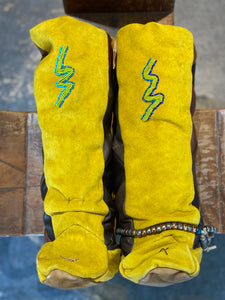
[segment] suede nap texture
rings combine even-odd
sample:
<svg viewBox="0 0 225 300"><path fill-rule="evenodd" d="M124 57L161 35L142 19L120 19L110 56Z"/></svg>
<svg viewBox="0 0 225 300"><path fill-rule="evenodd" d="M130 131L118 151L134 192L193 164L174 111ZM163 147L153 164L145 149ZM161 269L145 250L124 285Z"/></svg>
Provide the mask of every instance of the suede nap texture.
<svg viewBox="0 0 225 300"><path fill-rule="evenodd" d="M105 32L89 24L75 19L71 17L63 16L42 23L30 30L31 40L47 55L42 59L35 72L34 87L39 124L41 129L44 153L44 171L48 191L44 203L45 212L52 217L55 240L44 245L39 252L37 258L37 270L41 282L59 288L69 288L86 286L111 279L118 269L120 258L120 249L109 251L104 242L104 232L102 223L108 212L108 208L103 199L103 184L102 180L105 164L103 154L104 133L103 126L103 119L107 108L109 87L109 53L108 36Z"/></svg>
<svg viewBox="0 0 225 300"><path fill-rule="evenodd" d="M192 123L190 109L192 94L192 65L194 57L193 35L186 29L168 25L161 25L153 22L145 25L131 24L124 27L117 33L117 77L119 89L118 100L118 114L124 148L125 188L125 213L133 219L135 229L142 229L159 223L172 222L180 222L198 225L200 220L200 214L197 208L192 205L195 193L193 180L191 147ZM134 239L133 249L127 256L123 256L120 265L120 272L126 278L136 283L159 286L163 286L187 280L197 275L202 255L202 248L193 249L195 234L181 231L170 230L154 235ZM151 103L153 108L149 118L143 117ZM153 99L158 100L158 105L154 104ZM151 59L154 64L147 66Z"/></svg>

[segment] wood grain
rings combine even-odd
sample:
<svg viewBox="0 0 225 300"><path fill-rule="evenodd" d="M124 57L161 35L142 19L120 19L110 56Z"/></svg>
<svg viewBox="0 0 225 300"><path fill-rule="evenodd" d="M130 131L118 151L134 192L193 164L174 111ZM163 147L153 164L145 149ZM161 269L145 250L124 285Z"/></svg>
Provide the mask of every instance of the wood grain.
<svg viewBox="0 0 225 300"><path fill-rule="evenodd" d="M42 223L43 215L43 209L40 192L40 184L41 178L43 171L42 148L41 134L38 122L36 113L29 113L27 119L27 165L26 188L25 208L24 229L24 234L37 233L42 232L43 228L43 221Z"/></svg>
<svg viewBox="0 0 225 300"><path fill-rule="evenodd" d="M224 160L225 150L224 143L225 139L224 134L224 129L225 111L223 110L218 111L214 110L204 110L200 111L196 111L194 118L196 128L198 143L198 148L196 160L196 169L201 211L205 224L217 226L218 232L224 232L224 225L225 221L224 216L224 205L225 201L224 192Z"/></svg>
<svg viewBox="0 0 225 300"><path fill-rule="evenodd" d="M0 235L21 235L31 233L39 233L43 231L42 217L43 211L43 204L40 200L40 191L39 187L42 171L43 173L41 145L41 135L37 120L37 116L35 113L13 112L0 112Z"/></svg>
<svg viewBox="0 0 225 300"><path fill-rule="evenodd" d="M218 195L219 193L219 198L220 212L221 210L220 217L220 223L221 229L220 227L220 232L225 232L225 111L217 111L217 131L218 139L217 137L218 145L218 174L219 188Z"/></svg>
<svg viewBox="0 0 225 300"><path fill-rule="evenodd" d="M26 146L27 114L4 112L0 112L0 234L23 234L24 204L26 181L26 152L25 150Z"/></svg>
<svg viewBox="0 0 225 300"><path fill-rule="evenodd" d="M0 235L18 235L43 233L43 224L42 220L43 210L43 205L39 187L41 176L43 171L41 133L39 127L36 113L12 112L0 112L0 220ZM196 169L201 211L205 224L211 224L215 225L220 233L225 233L225 110L197 110L194 117L198 141L198 148L196 160Z"/></svg>

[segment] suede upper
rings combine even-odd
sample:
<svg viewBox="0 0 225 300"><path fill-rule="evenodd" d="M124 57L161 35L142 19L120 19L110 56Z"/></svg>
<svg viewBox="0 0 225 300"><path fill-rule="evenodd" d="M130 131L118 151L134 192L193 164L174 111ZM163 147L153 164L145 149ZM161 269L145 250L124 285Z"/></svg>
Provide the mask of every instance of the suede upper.
<svg viewBox="0 0 225 300"><path fill-rule="evenodd" d="M110 279L118 268L120 250L108 251L104 243L104 232L102 223L109 210L103 199L103 183L102 179L105 165L103 150L104 139L103 120L107 108L109 88L109 46L107 33L89 24L70 17L65 16L46 21L33 28L30 32L32 41L43 51L49 53L41 61L35 72L34 87L39 123L41 129L44 153L44 170L46 182L48 189L44 203L45 212L52 218L55 240L44 245L37 256L37 269L41 281L59 287L76 287L76 278L89 278L92 283ZM70 274L75 279L73 284L66 282L72 278L64 274ZM61 280L57 279L61 273Z"/></svg>
<svg viewBox="0 0 225 300"><path fill-rule="evenodd" d="M149 23L145 25L135 24L127 25L117 33L117 76L119 89L118 100L118 114L124 148L125 187L125 213L133 219L134 229L141 229L155 224L174 221L198 225L200 220L200 214L197 208L192 205L195 193L193 180L191 147L192 123L190 108L192 96L192 67L194 56L193 38L191 33L184 28L154 23ZM192 249L195 237L192 233L169 231L158 235L135 239L132 251L123 260L120 265L120 271L126 277L135 282L140 282L153 268L164 267L183 271L190 276L198 275L202 249ZM160 249L167 248L168 256Z"/></svg>

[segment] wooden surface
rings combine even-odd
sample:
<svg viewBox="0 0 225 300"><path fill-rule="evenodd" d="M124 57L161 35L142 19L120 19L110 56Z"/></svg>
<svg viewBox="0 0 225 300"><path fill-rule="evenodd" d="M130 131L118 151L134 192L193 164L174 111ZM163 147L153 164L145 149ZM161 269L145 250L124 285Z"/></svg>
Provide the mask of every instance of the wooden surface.
<svg viewBox="0 0 225 300"><path fill-rule="evenodd" d="M11 112L0 112L0 235L18 235L36 233L42 233L43 229L42 219L43 209L39 188L40 181L43 170L42 164L41 145L41 135L37 120L37 116L35 113Z"/></svg>
<svg viewBox="0 0 225 300"><path fill-rule="evenodd" d="M99 1L93 0L87 0L83 1L79 0L63 0L65 12L69 14L82 13L93 13L100 12L98 13L109 12L146 12L150 11L151 12L171 12L174 8L174 4L175 0L97 0Z"/></svg>
<svg viewBox="0 0 225 300"><path fill-rule="evenodd" d="M43 171L42 154L41 136L36 113L12 112L6 112L2 111L0 114L0 214L0 235L13 235L36 234L43 232L43 225L42 221L43 207L39 186L41 177ZM225 110L204 110L196 112L194 117L198 140L198 149L196 161L196 167L201 210L205 224L211 224L215 225L220 233L225 233L225 125Z"/></svg>
<svg viewBox="0 0 225 300"><path fill-rule="evenodd" d="M125 25L132 23L138 23L143 24L154 21L159 23L173 25L174 23L174 6L175 0L108 0L87 0L83 1L77 0L63 0L64 6L66 14L74 16L90 23L105 30L110 35L115 38L118 30Z"/></svg>
<svg viewBox="0 0 225 300"><path fill-rule="evenodd" d="M196 111L194 119L196 127L198 142L198 150L196 160L196 169L198 184L198 189L200 197L201 208L201 212L204 218L204 222L207 224L211 224L215 225L220 233L225 233L225 110L204 110L202 111Z"/></svg>

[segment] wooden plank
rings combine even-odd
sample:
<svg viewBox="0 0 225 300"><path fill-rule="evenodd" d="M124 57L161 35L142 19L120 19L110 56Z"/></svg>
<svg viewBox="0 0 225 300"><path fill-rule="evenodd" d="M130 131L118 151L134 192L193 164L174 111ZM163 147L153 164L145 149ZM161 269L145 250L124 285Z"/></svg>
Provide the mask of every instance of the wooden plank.
<svg viewBox="0 0 225 300"><path fill-rule="evenodd" d="M24 210L23 205L25 190L25 188L9 188L7 187L6 189L2 188L0 188L0 236L4 235L8 236L9 235L21 235L23 234L23 230ZM0 170L0 173L2 177L2 170Z"/></svg>
<svg viewBox="0 0 225 300"><path fill-rule="evenodd" d="M0 200L0 235L21 235L31 233L38 233L43 232L43 224L42 220L43 210L43 204L40 200L40 190L39 186L41 177L43 170L41 155L41 135L37 120L37 113L11 112L0 112Z"/></svg>
<svg viewBox="0 0 225 300"><path fill-rule="evenodd" d="M27 173L25 205L24 210L25 208L24 217L25 215L24 226L24 234L33 234L43 232L43 203L41 199L40 188L40 184L41 178L43 171L42 148L41 132L39 127L36 113L29 113L27 120Z"/></svg>
<svg viewBox="0 0 225 300"><path fill-rule="evenodd" d="M70 15L74 16L90 23L105 30L107 33L115 39L117 33L120 28L128 24L135 23L145 24L149 22L157 22L162 24L173 25L174 23L174 6L175 0L126 0L122 1L118 0L112 0L108 1L102 0L99 1L89 0L84 1L64 0L64 4L65 12Z"/></svg>
<svg viewBox="0 0 225 300"><path fill-rule="evenodd" d="M0 112L0 235L5 234L23 234L23 220L24 202L26 182L26 156L25 152L26 142L26 129L27 115L26 113L22 113Z"/></svg>
<svg viewBox="0 0 225 300"><path fill-rule="evenodd" d="M219 190L219 197L220 207L221 215L220 213L221 222L220 227L221 225L220 232L225 232L225 110L222 111L217 111L217 125L218 145L218 170Z"/></svg>
<svg viewBox="0 0 225 300"><path fill-rule="evenodd" d="M169 12L173 11L174 5L175 0L117 0L97 0L99 1L93 0L87 0L83 1L77 0L63 0L65 12L69 14L84 13L94 13L121 12L160 12L164 11Z"/></svg>
<svg viewBox="0 0 225 300"><path fill-rule="evenodd" d="M223 161L223 169L224 167L224 157L225 153L224 140L224 130L225 110L218 111L214 110L204 110L200 111L196 111L194 118L196 128L198 143L198 149L196 159L196 169L201 211L205 224L217 226L218 232L225 233L224 227L225 219L223 218L225 197L222 194L222 190L224 194L224 185L223 187L222 184L221 169ZM224 179L224 169L223 171L223 181Z"/></svg>
<svg viewBox="0 0 225 300"><path fill-rule="evenodd" d="M115 34L112 34L112 28L116 32L122 27L128 24L132 23L136 23L145 24L149 22L157 22L162 24L173 25L174 23L174 12L165 13L163 12L136 12L132 13L110 13L104 14L98 13L88 14L86 13L73 15L73 16L86 20L94 25L103 29L109 34L115 38Z"/></svg>
<svg viewBox="0 0 225 300"><path fill-rule="evenodd" d="M43 210L43 204L39 188L40 180L43 170L42 156L41 133L38 124L36 113L0 112L0 220L0 235L13 235L34 234L43 233L43 224L42 220ZM225 110L197 110L194 117L198 141L198 148L196 160L196 168L201 211L205 224L211 224L215 225L220 233L225 233Z"/></svg>

